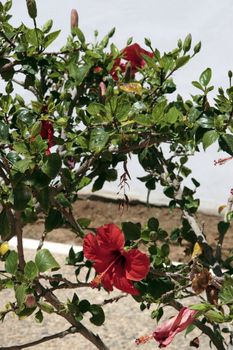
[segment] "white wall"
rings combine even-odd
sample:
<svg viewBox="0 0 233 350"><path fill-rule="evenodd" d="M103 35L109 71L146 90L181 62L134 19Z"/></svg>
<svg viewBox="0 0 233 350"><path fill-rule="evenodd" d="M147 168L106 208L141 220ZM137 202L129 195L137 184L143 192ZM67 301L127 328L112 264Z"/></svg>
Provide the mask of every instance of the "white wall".
<svg viewBox="0 0 233 350"><path fill-rule="evenodd" d="M176 81L179 93L188 98L190 94L195 91L190 82L197 79L202 71L207 67L211 67L213 71L213 85L227 87L227 71L233 68L233 43L232 39L233 5L232 0L162 0L120 0L116 1L110 0L37 0L38 8L38 23L42 24L49 18L54 18L54 29L62 28L62 33L52 47L56 49L63 45L70 29L69 17L71 8L77 8L80 18L80 27L84 32L88 40L92 41L94 29L98 29L101 37L107 33L114 25L117 29L114 39L119 48L123 48L129 36L134 36L134 41L140 43L143 47L144 37L151 38L153 45L162 51L167 51L175 47L177 39L185 37L188 33L192 34L194 42L202 41L202 49L199 55L195 57L193 61L176 74ZM220 157L216 147L210 147L207 154L203 152L191 159L189 164L193 169L194 175L202 184L198 194L201 199L201 209L208 211L216 212L219 205L226 203L230 189L233 185L232 177L233 161L223 166L213 167L214 160ZM146 195L143 184L135 180L137 176L142 176L143 172L137 163L133 160L130 165L132 180L130 184L131 188L129 193L130 198L145 200ZM14 4L12 12L14 16L13 22L19 24L22 20L28 24L31 22L27 15L25 0L13 0ZM105 186L102 194L107 194L115 198L118 190L116 182ZM160 191L154 191L151 195L151 202L163 204L167 201Z"/></svg>

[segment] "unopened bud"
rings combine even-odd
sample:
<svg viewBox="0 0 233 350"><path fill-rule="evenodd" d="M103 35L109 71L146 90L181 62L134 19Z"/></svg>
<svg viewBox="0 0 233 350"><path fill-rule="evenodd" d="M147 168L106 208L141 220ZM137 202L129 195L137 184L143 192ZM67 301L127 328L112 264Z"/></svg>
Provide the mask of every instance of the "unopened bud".
<svg viewBox="0 0 233 350"><path fill-rule="evenodd" d="M27 308L34 308L36 305L36 299L34 295L32 294L30 294L26 296L25 304Z"/></svg>
<svg viewBox="0 0 233 350"><path fill-rule="evenodd" d="M34 0L26 0L27 7L29 16L33 19L35 19L37 16L37 8L36 1Z"/></svg>
<svg viewBox="0 0 233 350"><path fill-rule="evenodd" d="M78 13L76 9L72 9L71 12L71 29L72 29L76 27L78 27L78 19L79 21Z"/></svg>
<svg viewBox="0 0 233 350"><path fill-rule="evenodd" d="M228 72L228 76L231 80L233 74L231 70L229 70Z"/></svg>
<svg viewBox="0 0 233 350"><path fill-rule="evenodd" d="M106 84L105 86L104 82L100 82L99 87L100 92L100 96L102 97L106 95Z"/></svg>

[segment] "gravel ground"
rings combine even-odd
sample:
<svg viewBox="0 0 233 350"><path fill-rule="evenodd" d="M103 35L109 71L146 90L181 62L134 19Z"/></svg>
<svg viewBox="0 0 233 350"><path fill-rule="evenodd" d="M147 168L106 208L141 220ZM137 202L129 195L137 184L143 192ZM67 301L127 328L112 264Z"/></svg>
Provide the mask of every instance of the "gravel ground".
<svg viewBox="0 0 233 350"><path fill-rule="evenodd" d="M146 344L137 347L134 342L137 337L152 333L157 323L149 317L152 310L139 311L139 305L129 296L114 303L105 305L106 320L104 325L100 327L95 326L89 322L87 316L83 323L95 333L98 333L107 346L112 350L149 350L158 348L157 343L153 340ZM69 328L70 325L66 321L54 314L50 315L44 313L44 320L42 324L36 323L33 316L19 321L15 316L9 314L1 325L1 345L0 349L11 346L24 344ZM69 335L61 339L55 339L45 343L35 346L29 348L31 349L40 350L44 349L51 350L75 349L80 350L93 350L97 348L91 344L79 335ZM86 298L90 300L94 303L100 303L104 300L120 294L116 292L109 294L103 291L100 292L96 290L83 288L75 291L78 295L80 299ZM190 349L189 341L201 333L199 330L193 332L184 339L184 333L178 334L168 349L173 350L177 349L181 350ZM7 302L15 300L13 294L8 290L1 291L0 309L2 309ZM72 297L73 291L62 290L59 294L60 298L65 301L67 297ZM66 277L72 279L72 267L66 266L62 270ZM209 347L207 338L201 337L200 349L208 349ZM177 312L170 309L166 309L164 318L168 318ZM60 255L54 255L58 262L63 266L65 257ZM31 251L26 251L26 260L33 259L34 253Z"/></svg>

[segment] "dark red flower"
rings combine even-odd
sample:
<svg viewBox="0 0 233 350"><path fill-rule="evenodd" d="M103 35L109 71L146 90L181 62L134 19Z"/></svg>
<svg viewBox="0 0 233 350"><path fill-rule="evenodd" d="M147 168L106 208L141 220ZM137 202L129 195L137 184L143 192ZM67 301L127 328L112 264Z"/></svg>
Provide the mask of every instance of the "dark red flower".
<svg viewBox="0 0 233 350"><path fill-rule="evenodd" d="M133 295L138 295L139 291L133 285L132 281L140 281L149 273L149 259L146 254L142 253L138 249L124 250L125 240L123 232L114 224L107 224L96 229L97 233L96 235L90 233L85 236L83 246L84 256L88 259L94 262L94 267L98 275L91 283L93 287L97 287L102 282L103 287L109 291L113 291L113 286L120 290Z"/></svg>
<svg viewBox="0 0 233 350"><path fill-rule="evenodd" d="M121 70L121 72L125 72L127 63L123 63L122 59L124 60L128 62L130 62L131 68L131 74L133 75L137 72L139 68L143 68L144 67L146 63L143 57L143 55L150 57L154 57L154 54L142 48L139 44L135 43L135 44L130 45L125 48L121 51L121 54L122 58L118 58L115 60L114 65L110 73L111 73L112 76L114 80L118 80L117 72L117 68Z"/></svg>
<svg viewBox="0 0 233 350"><path fill-rule="evenodd" d="M41 123L41 129L40 134L42 138L43 139L48 140L48 150L47 148L46 153L47 155L50 154L50 148L54 145L53 138L54 131L52 123L50 121L46 121L44 119Z"/></svg>

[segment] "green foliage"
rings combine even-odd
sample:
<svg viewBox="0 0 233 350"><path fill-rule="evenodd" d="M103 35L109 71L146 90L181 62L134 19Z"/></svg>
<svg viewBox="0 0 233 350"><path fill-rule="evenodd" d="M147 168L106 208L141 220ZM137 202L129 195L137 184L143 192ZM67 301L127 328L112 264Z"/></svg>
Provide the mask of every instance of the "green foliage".
<svg viewBox="0 0 233 350"><path fill-rule="evenodd" d="M89 286L95 263L87 260L83 251L76 253L71 247L66 262L74 267L77 283L67 281L61 273L51 275L47 271L60 269L59 265L49 250L41 248L36 254L35 261L25 261L20 243L25 225L42 219L45 223L41 243L52 229L66 227L73 231L77 237L83 238L90 228L95 233L95 228L91 226L91 219L80 217L73 210L73 203L80 197L80 191L90 184L95 192L99 191L107 181L119 181L120 195L124 196L121 202L123 209L128 203L127 188L132 175L128 172L127 163L133 153L145 173L139 179L145 186L149 203L149 193L162 186L163 193L169 200L169 208L172 212L177 208L184 213L179 225L174 224L171 232L167 232L158 218L152 217L146 222L135 223L126 220L122 223L127 249L140 248L150 257L150 271L143 281L133 281L141 294L134 297L142 311L154 304L158 305L151 316L160 321L165 305L189 296L190 286L199 278L202 270L215 269L217 262L232 272L232 253L225 257L219 251L230 226L232 211L228 212L224 220L220 220L217 228L219 241L216 249L208 245L192 223L199 206L196 190L201 184L194 178L188 164L189 157L217 142L220 150L233 156L233 90L231 86L232 72L227 73L230 85L225 91L220 87L213 103L209 100L209 93L215 88L210 85L212 74L211 68L206 68L192 84L198 91L187 100L176 94L175 72L190 62L201 49L201 41L193 46L192 37L189 33L183 40L179 39L173 51L161 53L149 39L144 39L150 54L142 54L142 67L133 67L133 61L123 68L121 58L123 52L110 42L115 30L114 28L99 41L97 31L95 44L87 42L84 34L77 25L73 26L65 44L59 52L50 52L50 45L58 38L60 30L52 31L53 21L49 20L40 28L37 23L37 8L35 0L25 0L32 27L22 24L18 27L13 26L10 17L11 1L0 2L1 27L0 32L0 74L3 82L0 94L0 231L2 243L17 234L18 252L6 249L0 257L5 264L5 270L0 280L0 288L14 288L16 302L11 304L12 310L0 313L1 321L9 311L17 314L19 318L28 317L33 313L37 322L43 322L43 313L56 313L80 323L88 313L90 322L99 327L106 321L103 309L99 304L92 304L88 299L80 300L77 292L69 301L58 304L51 301L51 294L58 289ZM210 280L205 288L208 298L202 295L201 302L192 306L204 324L214 325L215 332L219 332L218 323L232 321L233 300L231 276L225 275L224 282L218 278L215 285ZM188 256L199 242L198 256L188 257L189 264L174 265L170 260L170 246L179 244ZM34 95L31 101L24 101L24 93L17 94L14 87L19 79L21 89L27 90ZM35 299L32 307L26 305L28 295ZM217 298L213 300L214 289L217 284ZM221 308L225 305L229 306L224 315ZM48 285L45 289L42 279L47 279ZM133 45L131 37L126 45ZM186 179L191 180L188 188L186 184Z"/></svg>
<svg viewBox="0 0 233 350"><path fill-rule="evenodd" d="M51 269L59 269L60 267L60 266L48 249L42 249L37 252L35 259L35 264L39 272L43 272L47 271ZM32 271L31 273L33 273Z"/></svg>

